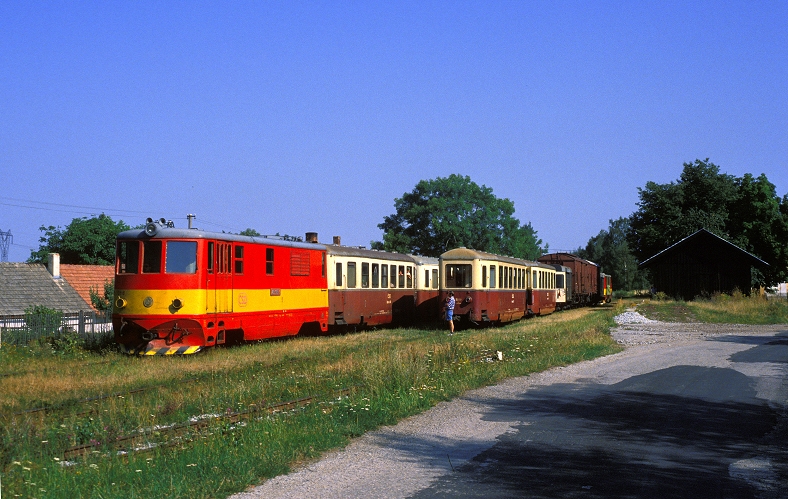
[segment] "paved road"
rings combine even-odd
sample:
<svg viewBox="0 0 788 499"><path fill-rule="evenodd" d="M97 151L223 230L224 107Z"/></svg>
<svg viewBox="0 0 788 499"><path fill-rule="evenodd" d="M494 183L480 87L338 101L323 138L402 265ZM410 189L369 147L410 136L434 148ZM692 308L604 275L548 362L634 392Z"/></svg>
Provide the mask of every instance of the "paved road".
<svg viewBox="0 0 788 499"><path fill-rule="evenodd" d="M620 327L613 337L629 347L623 353L524 378L469 393L459 400L442 404L427 413L358 439L346 450L332 454L298 472L272 480L239 497L375 497L454 498L524 497L545 498L616 498L669 497L715 498L788 497L788 328L653 324Z"/></svg>

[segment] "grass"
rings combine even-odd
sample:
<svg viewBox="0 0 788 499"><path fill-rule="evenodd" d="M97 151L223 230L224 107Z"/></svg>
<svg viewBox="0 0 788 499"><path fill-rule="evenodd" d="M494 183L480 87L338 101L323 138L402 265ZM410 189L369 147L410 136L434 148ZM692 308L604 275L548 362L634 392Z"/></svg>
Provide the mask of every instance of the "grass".
<svg viewBox="0 0 788 499"><path fill-rule="evenodd" d="M650 300L638 305L637 310L648 318L670 322L696 322L738 324L788 324L788 300L776 298L767 298L755 295L747 296L735 291L732 295L718 294L708 298L700 298L690 302L667 300Z"/></svg>
<svg viewBox="0 0 788 499"><path fill-rule="evenodd" d="M464 330L450 337L444 329L395 329L326 337L309 337L212 350L195 356L142 358L128 357L112 352L57 355L41 347L3 347L0 351L0 468L4 497L175 497L204 498L225 497L319 457L322 452L346 445L351 438L417 413L479 386L619 351L608 333L613 317L621 308L608 307L564 312L496 328ZM119 453L118 437L141 432L156 446L144 451ZM248 417L221 417L313 395L312 403L284 410L252 412ZM202 418L206 425L172 435L165 426L185 423L192 418ZM87 455L66 462L65 453L71 446L92 445Z"/></svg>

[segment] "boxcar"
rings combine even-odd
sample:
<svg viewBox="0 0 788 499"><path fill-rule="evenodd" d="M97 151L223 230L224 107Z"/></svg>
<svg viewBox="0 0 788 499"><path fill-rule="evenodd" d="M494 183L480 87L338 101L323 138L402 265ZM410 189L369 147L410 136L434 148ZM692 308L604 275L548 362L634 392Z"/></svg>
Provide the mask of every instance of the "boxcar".
<svg viewBox="0 0 788 499"><path fill-rule="evenodd" d="M477 324L488 322L509 322L526 316L550 313L555 310L555 289L549 287L554 285L555 268L525 260L502 256L464 248L459 248L443 253L440 258L441 288L441 303L445 303L449 292L454 292L456 304L454 310L455 318Z"/></svg>
<svg viewBox="0 0 788 499"><path fill-rule="evenodd" d="M571 295L572 306L585 306L598 303L602 297L600 285L600 269L597 264L568 253L553 253L544 255L538 258L538 262L554 265L558 264L567 267L571 269L573 278Z"/></svg>
<svg viewBox="0 0 788 499"><path fill-rule="evenodd" d="M194 353L204 347L225 343L230 334L243 340L255 340L279 336L294 335L305 330L325 332L328 325L328 304L326 250L324 245L211 232L194 229L177 229L168 224L149 220L144 230L123 231L117 238L117 248L113 324L117 342L129 352L144 354Z"/></svg>
<svg viewBox="0 0 788 499"><path fill-rule="evenodd" d="M390 324L410 324L415 318L415 286L414 275L416 268L415 260L408 255L344 246L329 245L327 249L328 273L329 312L328 316L329 326L370 326Z"/></svg>

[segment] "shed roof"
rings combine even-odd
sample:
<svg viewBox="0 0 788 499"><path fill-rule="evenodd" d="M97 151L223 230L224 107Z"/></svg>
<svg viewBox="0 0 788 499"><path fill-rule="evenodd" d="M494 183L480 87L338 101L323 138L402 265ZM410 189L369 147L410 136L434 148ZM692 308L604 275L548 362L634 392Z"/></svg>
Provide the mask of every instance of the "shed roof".
<svg viewBox="0 0 788 499"><path fill-rule="evenodd" d="M640 266L648 267L658 262L667 255L676 251L686 249L699 250L697 249L707 250L711 247L716 247L715 253L721 249L747 261L752 265L758 267L769 266L768 263L737 246L705 229L701 229L677 242L660 252L640 263Z"/></svg>
<svg viewBox="0 0 788 499"><path fill-rule="evenodd" d="M68 283L82 298L88 304L92 304L90 296L90 292L91 288L101 295L103 295L105 282L113 283L114 279L114 266L108 265L88 265L60 264L60 272L62 276Z"/></svg>
<svg viewBox="0 0 788 499"><path fill-rule="evenodd" d="M39 305L69 313L92 310L89 305L68 283L65 279L53 278L44 265L12 262L0 262L0 315L23 315L26 309L33 306Z"/></svg>

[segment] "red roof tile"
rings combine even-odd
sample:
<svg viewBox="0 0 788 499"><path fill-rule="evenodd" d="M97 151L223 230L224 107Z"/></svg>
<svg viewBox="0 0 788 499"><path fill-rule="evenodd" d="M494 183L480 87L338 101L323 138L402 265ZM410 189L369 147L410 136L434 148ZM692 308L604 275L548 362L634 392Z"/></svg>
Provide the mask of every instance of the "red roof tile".
<svg viewBox="0 0 788 499"><path fill-rule="evenodd" d="M60 264L60 271L61 275L68 283L87 303L92 305L90 297L90 290L91 288L96 292L103 296L105 282L114 283L114 266L96 265L88 265Z"/></svg>

